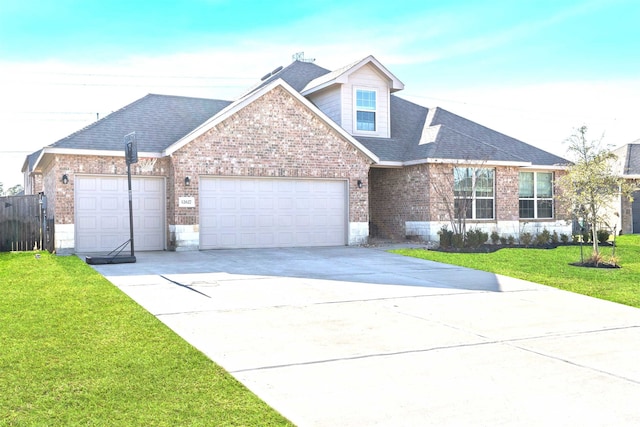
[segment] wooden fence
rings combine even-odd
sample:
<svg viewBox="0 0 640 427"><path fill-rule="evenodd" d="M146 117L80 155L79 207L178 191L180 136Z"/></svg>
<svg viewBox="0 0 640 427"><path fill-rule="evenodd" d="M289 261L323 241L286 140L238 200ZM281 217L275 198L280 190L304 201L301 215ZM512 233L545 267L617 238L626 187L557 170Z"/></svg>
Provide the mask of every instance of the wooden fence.
<svg viewBox="0 0 640 427"><path fill-rule="evenodd" d="M18 196L0 197L0 251L16 251L47 250L51 252L54 250L54 223L53 218L47 218L47 205L46 196L40 195Z"/></svg>

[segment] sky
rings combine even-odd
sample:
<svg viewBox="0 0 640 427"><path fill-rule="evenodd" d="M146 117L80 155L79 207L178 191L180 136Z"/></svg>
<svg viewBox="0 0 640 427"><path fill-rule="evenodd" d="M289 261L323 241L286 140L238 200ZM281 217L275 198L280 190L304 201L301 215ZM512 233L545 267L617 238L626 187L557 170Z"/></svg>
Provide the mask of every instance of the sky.
<svg viewBox="0 0 640 427"><path fill-rule="evenodd" d="M289 64L298 51L330 71L372 54L406 85L397 95L427 107L438 106L557 155L567 156L564 142L580 125L589 127L589 138L617 147L640 139L640 130L636 126L640 100L640 8L638 0L519 0L377 1L321 0L289 1L197 0L166 1L2 0L0 9L0 181L6 189L23 182L21 170L26 155L52 143L150 93L232 100L270 71Z"/></svg>

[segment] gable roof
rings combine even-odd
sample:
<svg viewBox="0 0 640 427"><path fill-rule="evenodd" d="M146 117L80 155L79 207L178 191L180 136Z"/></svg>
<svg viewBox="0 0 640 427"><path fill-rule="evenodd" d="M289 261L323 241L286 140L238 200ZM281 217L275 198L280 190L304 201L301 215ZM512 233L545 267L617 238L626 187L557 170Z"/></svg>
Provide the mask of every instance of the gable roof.
<svg viewBox="0 0 640 427"><path fill-rule="evenodd" d="M202 135L246 106L262 96L278 87L282 88L302 104L309 109L350 143L374 162L378 162L379 158L371 151L329 118L314 105L297 91L280 78L267 85L263 85L257 90L232 103L205 122L165 149L162 154L165 155L170 155L198 137Z"/></svg>
<svg viewBox="0 0 640 427"><path fill-rule="evenodd" d="M52 144L47 148L86 150L117 151L123 151L123 136L135 131L139 152L159 153L167 147L231 103L230 101L149 94L94 123Z"/></svg>
<svg viewBox="0 0 640 427"><path fill-rule="evenodd" d="M625 177L633 176L634 178L640 176L640 140L638 140L633 143L627 144L613 151L618 157L618 162L622 169L620 173Z"/></svg>
<svg viewBox="0 0 640 427"><path fill-rule="evenodd" d="M24 163L21 171L24 173L26 172L31 173L34 169L36 163L42 151L42 149L40 149L28 155L27 156Z"/></svg>
<svg viewBox="0 0 640 427"><path fill-rule="evenodd" d="M306 96L316 91L335 84L342 84L347 83L349 75L367 64L371 64L381 72L390 82L389 90L393 92L404 89L404 84L376 59L371 54L365 58L331 72L318 77L313 80L308 82L306 86L300 92Z"/></svg>
<svg viewBox="0 0 640 427"><path fill-rule="evenodd" d="M277 85L282 86L375 162L383 166L399 166L429 162L464 161L506 163L522 166L536 166L555 167L569 164L567 160L439 108L427 108L393 95L390 99L391 138L355 137L349 134L303 96L331 85L345 82L349 75L362 67L370 64L389 79L391 92L402 89L404 85L371 55L332 72L311 62L295 61L286 67L276 68L235 102L220 100L149 94L96 122L32 155L34 159L28 159L31 170L36 168L43 157L52 152L106 155L123 154L123 136L135 130L140 154L150 156L161 156L170 154L199 135L204 129L208 129Z"/></svg>

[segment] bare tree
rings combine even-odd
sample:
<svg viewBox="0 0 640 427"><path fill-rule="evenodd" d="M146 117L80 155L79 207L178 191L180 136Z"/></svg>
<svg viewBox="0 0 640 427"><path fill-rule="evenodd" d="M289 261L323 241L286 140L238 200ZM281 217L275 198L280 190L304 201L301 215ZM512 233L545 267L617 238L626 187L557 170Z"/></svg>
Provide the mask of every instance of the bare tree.
<svg viewBox="0 0 640 427"><path fill-rule="evenodd" d="M483 162L472 165L468 162L462 162L451 167L443 167L441 173L431 175L437 179L430 179L431 187L438 200L437 199L436 203L440 210L444 211L446 219L450 222L452 233L465 237L467 232L467 220L472 218L474 198L479 184L483 184L488 178L483 173L486 169L482 168Z"/></svg>

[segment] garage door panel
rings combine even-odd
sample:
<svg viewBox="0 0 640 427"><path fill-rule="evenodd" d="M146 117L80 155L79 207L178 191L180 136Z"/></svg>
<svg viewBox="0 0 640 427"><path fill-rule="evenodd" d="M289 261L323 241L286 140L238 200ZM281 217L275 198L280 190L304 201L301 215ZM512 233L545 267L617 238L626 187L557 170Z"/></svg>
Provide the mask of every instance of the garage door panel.
<svg viewBox="0 0 640 427"><path fill-rule="evenodd" d="M120 188L118 184L119 184L119 180L116 178L111 178L103 177L99 179L97 178L98 187L101 192L118 192Z"/></svg>
<svg viewBox="0 0 640 427"><path fill-rule="evenodd" d="M109 252L128 240L130 235L129 226L128 182L126 177L84 176L77 176L75 183L75 204L76 250L84 252ZM132 177L132 202L135 246L136 250L164 250L165 235L164 190L164 179L148 177Z"/></svg>
<svg viewBox="0 0 640 427"><path fill-rule="evenodd" d="M243 247L279 247L333 245L346 245L347 198L345 181L277 179L269 178L244 178L200 177L200 249Z"/></svg>

